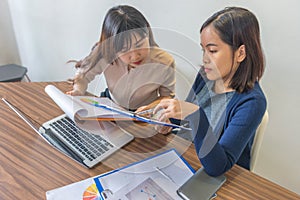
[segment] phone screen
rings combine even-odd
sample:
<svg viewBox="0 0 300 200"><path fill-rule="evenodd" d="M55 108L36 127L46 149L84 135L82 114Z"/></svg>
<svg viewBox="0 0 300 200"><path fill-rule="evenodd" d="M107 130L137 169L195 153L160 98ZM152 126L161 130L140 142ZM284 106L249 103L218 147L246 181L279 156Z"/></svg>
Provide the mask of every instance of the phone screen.
<svg viewBox="0 0 300 200"><path fill-rule="evenodd" d="M204 170L203 166L189 179L177 190L178 195L183 199L186 200L206 200L211 199L214 197L215 193L223 184L226 180L226 177L223 175L216 177L209 176Z"/></svg>

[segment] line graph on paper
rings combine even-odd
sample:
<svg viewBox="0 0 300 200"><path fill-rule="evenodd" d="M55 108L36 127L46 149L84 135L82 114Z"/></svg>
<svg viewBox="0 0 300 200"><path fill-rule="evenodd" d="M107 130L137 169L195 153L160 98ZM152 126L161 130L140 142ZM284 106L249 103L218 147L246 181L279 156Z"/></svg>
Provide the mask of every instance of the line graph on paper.
<svg viewBox="0 0 300 200"><path fill-rule="evenodd" d="M162 188L149 177L144 181L125 195L128 199L133 200L173 200L173 198Z"/></svg>

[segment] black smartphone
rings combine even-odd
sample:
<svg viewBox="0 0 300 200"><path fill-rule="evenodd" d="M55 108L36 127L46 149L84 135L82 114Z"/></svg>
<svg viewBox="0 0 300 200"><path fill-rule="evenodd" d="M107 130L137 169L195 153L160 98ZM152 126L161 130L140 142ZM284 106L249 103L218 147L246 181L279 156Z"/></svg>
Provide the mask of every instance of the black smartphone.
<svg viewBox="0 0 300 200"><path fill-rule="evenodd" d="M202 167L189 179L177 190L177 193L182 199L187 200L208 200L213 198L216 194L215 194L218 189L223 185L227 178L223 175L216 177L209 176L205 171L203 167Z"/></svg>

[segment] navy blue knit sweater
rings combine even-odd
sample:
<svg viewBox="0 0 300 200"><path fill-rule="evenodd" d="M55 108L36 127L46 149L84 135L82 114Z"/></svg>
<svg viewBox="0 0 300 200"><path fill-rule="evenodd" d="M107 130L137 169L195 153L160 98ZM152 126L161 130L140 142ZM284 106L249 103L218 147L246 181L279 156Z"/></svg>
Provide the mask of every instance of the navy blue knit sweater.
<svg viewBox="0 0 300 200"><path fill-rule="evenodd" d="M237 164L247 169L250 167L250 154L252 145L256 130L260 123L265 112L267 104L265 96L258 83L256 81L254 88L244 93L235 93L234 95L227 105L225 115L222 120L219 121L220 133L213 133L210 125L205 113L201 108L197 111L186 117L192 129L192 133L197 154L206 172L214 177L222 174L231 169L234 164ZM190 102L194 95L198 94L206 83L202 76L199 73L186 100Z"/></svg>

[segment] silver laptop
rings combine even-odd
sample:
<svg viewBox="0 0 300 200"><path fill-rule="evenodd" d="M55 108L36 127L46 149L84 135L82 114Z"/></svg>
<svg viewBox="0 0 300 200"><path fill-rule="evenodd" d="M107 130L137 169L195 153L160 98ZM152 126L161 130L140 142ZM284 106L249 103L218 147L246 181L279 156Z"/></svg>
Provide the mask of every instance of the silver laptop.
<svg viewBox="0 0 300 200"><path fill-rule="evenodd" d="M119 128L115 123L108 121L102 122L103 128L100 134L93 134L85 131L77 127L73 121L65 114L63 114L45 123L40 127L39 131L44 138L55 147L70 157L84 165L90 168L94 166L126 144L133 140L134 136L127 132Z"/></svg>
<svg viewBox="0 0 300 200"><path fill-rule="evenodd" d="M59 116L47 122L40 126L39 131L34 124L39 124L39 123L23 112L16 107L4 98L0 99L5 103L23 120L49 144L71 158L89 168L94 166L126 144L133 140L134 136L127 132L119 128L115 123L108 121L101 123L102 129L97 130L98 134L93 134L85 131L77 127L73 121L65 114Z"/></svg>

